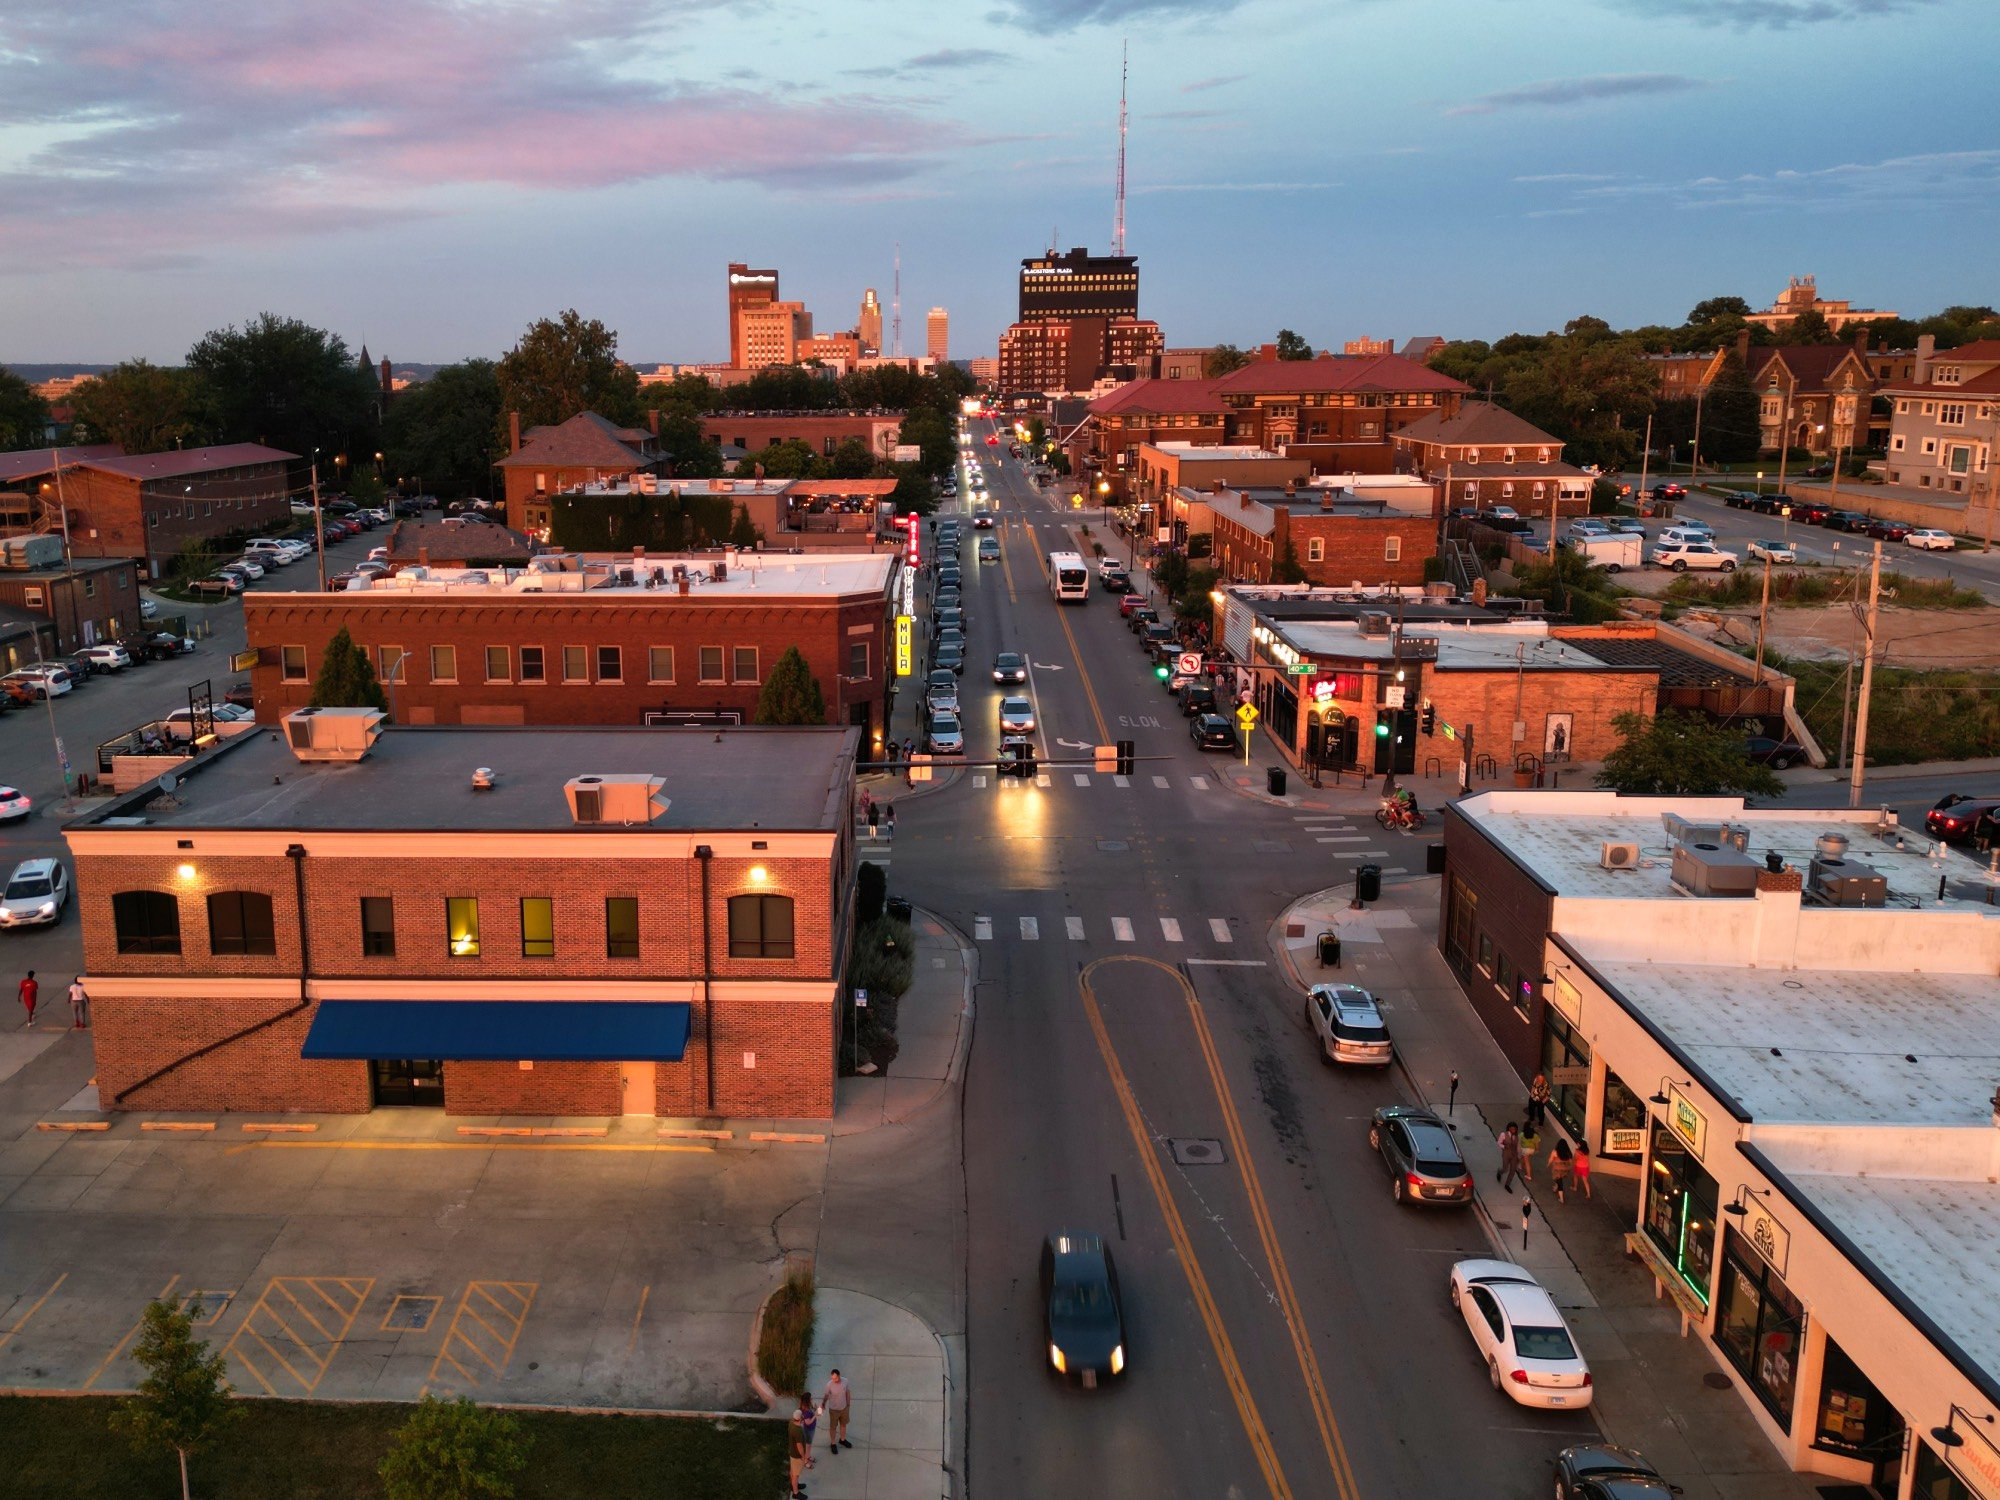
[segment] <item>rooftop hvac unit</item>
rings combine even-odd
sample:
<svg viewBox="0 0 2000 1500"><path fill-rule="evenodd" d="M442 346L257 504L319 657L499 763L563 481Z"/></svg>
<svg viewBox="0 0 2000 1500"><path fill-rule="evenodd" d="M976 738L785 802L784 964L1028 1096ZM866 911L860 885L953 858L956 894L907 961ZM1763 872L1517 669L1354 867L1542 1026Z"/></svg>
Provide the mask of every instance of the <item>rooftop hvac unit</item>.
<svg viewBox="0 0 2000 1500"><path fill-rule="evenodd" d="M1700 842L1723 843L1726 827L1717 823L1696 823L1678 814L1669 812L1662 815L1663 828L1669 841L1676 844Z"/></svg>
<svg viewBox="0 0 2000 1500"><path fill-rule="evenodd" d="M1634 842L1604 841L1601 847L1600 863L1602 868L1608 870L1634 869L1638 867L1640 856L1640 846Z"/></svg>
<svg viewBox="0 0 2000 1500"><path fill-rule="evenodd" d="M1386 637L1390 632L1390 617L1386 612L1376 611L1363 611L1358 614L1358 627L1360 635Z"/></svg>
<svg viewBox="0 0 2000 1500"><path fill-rule="evenodd" d="M285 715L282 721L289 746L300 762L358 762L367 755L387 718L382 711L366 708L307 708Z"/></svg>
<svg viewBox="0 0 2000 1500"><path fill-rule="evenodd" d="M611 824L634 826L648 824L668 807L668 800L658 795L665 782L660 777L644 774L577 775L565 784L565 792L575 822L582 825Z"/></svg>
<svg viewBox="0 0 2000 1500"><path fill-rule="evenodd" d="M1886 878L1867 866L1854 861L1821 856L1813 858L1810 868L1810 889L1816 898L1828 905L1839 907L1882 907L1886 905Z"/></svg>
<svg viewBox="0 0 2000 1500"><path fill-rule="evenodd" d="M1439 651L1439 639L1434 636L1421 636L1399 635L1396 651L1397 656L1404 659L1422 661L1437 661Z"/></svg>
<svg viewBox="0 0 2000 1500"><path fill-rule="evenodd" d="M1750 897L1755 895L1761 864L1728 842L1701 841L1675 844L1673 852L1672 877L1675 883L1695 895L1709 897Z"/></svg>

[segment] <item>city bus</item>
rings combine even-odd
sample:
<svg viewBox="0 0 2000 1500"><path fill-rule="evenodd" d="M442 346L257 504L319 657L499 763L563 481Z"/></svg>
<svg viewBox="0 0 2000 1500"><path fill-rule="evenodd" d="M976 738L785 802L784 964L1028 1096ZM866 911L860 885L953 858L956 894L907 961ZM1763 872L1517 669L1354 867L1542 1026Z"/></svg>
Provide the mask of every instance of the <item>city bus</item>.
<svg viewBox="0 0 2000 1500"><path fill-rule="evenodd" d="M1065 551L1050 552L1047 557L1048 574L1053 594L1059 603L1087 604L1089 596L1089 575L1083 559L1078 553Z"/></svg>

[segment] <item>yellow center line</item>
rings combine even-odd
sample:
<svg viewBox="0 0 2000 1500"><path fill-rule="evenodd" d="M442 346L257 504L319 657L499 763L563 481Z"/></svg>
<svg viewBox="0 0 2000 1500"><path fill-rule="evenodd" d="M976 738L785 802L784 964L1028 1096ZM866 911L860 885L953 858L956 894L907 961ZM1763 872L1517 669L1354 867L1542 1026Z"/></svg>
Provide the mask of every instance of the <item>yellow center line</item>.
<svg viewBox="0 0 2000 1500"><path fill-rule="evenodd" d="M714 1146L699 1144L657 1143L617 1143L599 1140L568 1142L504 1143L497 1141L455 1142L424 1142L293 1140L261 1139L235 1146L234 1150L279 1149L440 1150L511 1151L591 1151L713 1154Z"/></svg>
<svg viewBox="0 0 2000 1500"><path fill-rule="evenodd" d="M1292 1492L1191 1242L1130 1087L1110 1039L1091 982L1091 974L1102 965L1120 960L1104 959L1088 965L1079 977L1079 987L1091 1028L1142 1165L1166 1223L1167 1228L1252 1449L1273 1497L1290 1500Z"/></svg>
<svg viewBox="0 0 2000 1500"><path fill-rule="evenodd" d="M39 1310L63 1283L67 1278L68 1272L63 1272L46 1292L10 1327L0 1337L0 1349L4 1347Z"/></svg>
<svg viewBox="0 0 2000 1500"><path fill-rule="evenodd" d="M1000 529L1000 540L998 546L1008 593L1010 604L1018 603L1018 597L1009 559L1005 538L1006 527L1003 521ZM977 554L977 546L975 542L975 563Z"/></svg>

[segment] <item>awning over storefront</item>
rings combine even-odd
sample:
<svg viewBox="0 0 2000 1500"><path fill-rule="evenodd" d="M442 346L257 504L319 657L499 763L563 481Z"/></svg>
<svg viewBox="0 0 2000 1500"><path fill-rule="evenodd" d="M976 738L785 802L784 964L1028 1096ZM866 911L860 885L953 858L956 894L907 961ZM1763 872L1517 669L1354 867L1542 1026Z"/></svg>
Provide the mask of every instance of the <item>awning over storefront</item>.
<svg viewBox="0 0 2000 1500"><path fill-rule="evenodd" d="M687 1002L621 1001L505 1001L331 1000L321 1001L301 1053L302 1058L353 1060L412 1058L467 1061L681 1061L689 1038L691 1007Z"/></svg>

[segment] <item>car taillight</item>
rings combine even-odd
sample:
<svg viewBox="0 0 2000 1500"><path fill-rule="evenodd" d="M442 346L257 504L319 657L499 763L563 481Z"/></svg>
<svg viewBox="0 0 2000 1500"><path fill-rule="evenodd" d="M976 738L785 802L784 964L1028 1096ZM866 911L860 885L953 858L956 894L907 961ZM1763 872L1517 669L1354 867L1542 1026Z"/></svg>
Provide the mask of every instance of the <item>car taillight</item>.
<svg viewBox="0 0 2000 1500"><path fill-rule="evenodd" d="M1959 826L1959 820L1947 817L1943 821L1944 828L1948 830L1955 829Z"/></svg>
<svg viewBox="0 0 2000 1500"><path fill-rule="evenodd" d="M1519 1368L1515 1368L1510 1373L1510 1377L1513 1382L1525 1385L1529 1383L1528 1377L1525 1371Z"/></svg>
<svg viewBox="0 0 2000 1500"><path fill-rule="evenodd" d="M1414 1192L1422 1189L1425 1181L1413 1171L1405 1174L1406 1185Z"/></svg>
<svg viewBox="0 0 2000 1500"><path fill-rule="evenodd" d="M1590 1387L1594 1383L1590 1373L1587 1370L1583 1375L1581 1384L1585 1387Z"/></svg>

